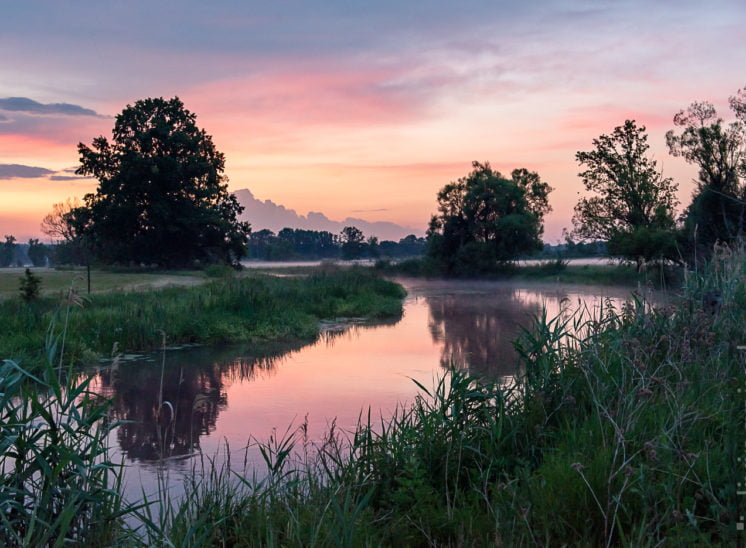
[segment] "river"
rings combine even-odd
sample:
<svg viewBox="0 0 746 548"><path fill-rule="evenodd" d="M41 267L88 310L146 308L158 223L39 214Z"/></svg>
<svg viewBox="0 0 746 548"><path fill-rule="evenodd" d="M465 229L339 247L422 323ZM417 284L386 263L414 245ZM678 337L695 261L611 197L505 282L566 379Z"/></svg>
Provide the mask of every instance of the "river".
<svg viewBox="0 0 746 548"><path fill-rule="evenodd" d="M437 281L398 279L407 292L402 318L380 323L325 323L322 336L313 344L212 348L202 347L170 351L98 370L92 389L113 399L112 419L127 421L110 435L109 445L125 464L125 494L131 501L156 492L156 479L166 477L170 488L179 491L181 476L206 457L222 464L229 457L234 468L256 468L261 476L261 459L255 446L246 449L252 439L267 440L271 434L280 436L306 422L308 444L318 442L334 420L337 429L352 430L361 414L370 411L373 420L391 415L399 405L410 403L419 391L413 379L430 388L452 363L476 375L498 380L508 378L516 372L516 355L512 342L545 306L549 317L584 306L592 311L608 301L617 307L630 295L630 289L499 282Z"/></svg>

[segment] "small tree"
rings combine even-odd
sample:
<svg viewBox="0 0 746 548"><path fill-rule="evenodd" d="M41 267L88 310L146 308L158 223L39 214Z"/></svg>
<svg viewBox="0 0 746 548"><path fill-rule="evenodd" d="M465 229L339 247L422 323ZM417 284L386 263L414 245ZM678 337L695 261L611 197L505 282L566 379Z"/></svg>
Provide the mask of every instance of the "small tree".
<svg viewBox="0 0 746 548"><path fill-rule="evenodd" d="M342 259L347 260L358 259L362 255L363 245L365 239L362 231L354 226L346 226L341 232L341 247Z"/></svg>
<svg viewBox="0 0 746 548"><path fill-rule="evenodd" d="M510 180L504 177L487 163L473 162L473 171L466 176L445 186L437 195L439 213L432 217L428 231L428 255L446 275L466 275L494 269L503 263L516 259L521 254L542 249L543 217L551 209L548 203L548 195L552 188L542 181L537 173L521 169L513 170Z"/></svg>
<svg viewBox="0 0 746 548"><path fill-rule="evenodd" d="M8 267L14 263L16 243L16 238L11 235L5 235L5 242L0 245L0 267Z"/></svg>
<svg viewBox="0 0 746 548"><path fill-rule="evenodd" d="M20 278L20 296L24 301L29 302L35 300L39 297L42 280L31 272L29 268L26 267L24 276Z"/></svg>
<svg viewBox="0 0 746 548"><path fill-rule="evenodd" d="M41 230L55 241L54 252L50 253L52 261L58 264L69 264L90 265L90 251L86 239L76 231L76 212L86 211L77 198L69 198L64 202L53 204L52 209L43 219L41 225Z"/></svg>
<svg viewBox="0 0 746 548"><path fill-rule="evenodd" d="M599 239L608 241L609 253L637 261L639 269L643 262L663 258L676 258L674 210L677 204L676 195L677 187L670 178L664 178L657 169L656 162L647 156L648 150L646 128L628 119L623 126L616 127L611 135L602 135L593 141L594 150L576 153L576 160L586 169L579 174L587 191L594 195L582 198L575 207L574 224L574 236L589 240Z"/></svg>
<svg viewBox="0 0 746 548"><path fill-rule="evenodd" d="M369 236L365 243L365 247L367 255L375 259L379 258L381 254L380 244L378 238L374 236Z"/></svg>

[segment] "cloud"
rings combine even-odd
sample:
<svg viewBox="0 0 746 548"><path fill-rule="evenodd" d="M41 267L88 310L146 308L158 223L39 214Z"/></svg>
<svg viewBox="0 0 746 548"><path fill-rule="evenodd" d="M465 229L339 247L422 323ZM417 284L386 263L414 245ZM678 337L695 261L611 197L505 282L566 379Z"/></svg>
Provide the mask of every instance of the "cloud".
<svg viewBox="0 0 746 548"><path fill-rule="evenodd" d="M2 114L0 114L0 123L10 122L10 119L5 116Z"/></svg>
<svg viewBox="0 0 746 548"><path fill-rule="evenodd" d="M75 175L75 168L69 168L58 171L51 170L43 167L29 166L18 164L0 164L0 180L7 180L21 178L31 179L32 178L47 178L51 181L87 181L96 179L92 177Z"/></svg>
<svg viewBox="0 0 746 548"><path fill-rule="evenodd" d="M52 175L50 178L51 181L70 181L87 180L91 180L95 178L91 177L70 176L60 175Z"/></svg>
<svg viewBox="0 0 746 548"><path fill-rule="evenodd" d="M45 177L54 174L55 172L46 168L22 165L18 164L0 164L0 180L5 180L19 178L36 178Z"/></svg>
<svg viewBox="0 0 746 548"><path fill-rule="evenodd" d="M25 97L7 97L5 98L0 98L0 110L12 112L17 112L34 115L53 116L57 115L70 116L90 116L104 118L106 117L97 113L93 110L76 105L67 103L54 103L44 104Z"/></svg>

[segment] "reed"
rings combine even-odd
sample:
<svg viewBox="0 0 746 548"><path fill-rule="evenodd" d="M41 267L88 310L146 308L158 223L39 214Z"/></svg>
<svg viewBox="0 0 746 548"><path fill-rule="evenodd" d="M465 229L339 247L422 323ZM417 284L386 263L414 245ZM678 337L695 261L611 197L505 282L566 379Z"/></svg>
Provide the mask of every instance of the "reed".
<svg viewBox="0 0 746 548"><path fill-rule="evenodd" d="M58 371L49 364L37 375L33 375L11 360L4 360L0 368L0 529L0 544L7 546L109 545L133 540L132 532L124 525L123 517L135 511L135 507L125 504L120 493L121 466L109 459L107 436L118 425L107 420L107 403L89 390L90 379L78 379L70 370Z"/></svg>

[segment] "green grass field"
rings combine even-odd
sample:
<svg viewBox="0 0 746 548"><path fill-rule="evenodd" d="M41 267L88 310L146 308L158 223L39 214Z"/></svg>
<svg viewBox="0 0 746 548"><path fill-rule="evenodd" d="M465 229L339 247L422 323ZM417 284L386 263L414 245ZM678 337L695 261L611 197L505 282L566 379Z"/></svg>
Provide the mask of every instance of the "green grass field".
<svg viewBox="0 0 746 548"><path fill-rule="evenodd" d="M129 290L162 287L170 285L192 285L203 282L206 278L201 271L143 272L119 272L94 269L91 273L91 290L96 293L119 290ZM43 295L58 295L72 287L84 294L87 290L87 274L85 268L59 270L48 268L38 268L30 267L31 272L42 279L41 291ZM0 272L0 300L19 295L19 280L24 274L25 268L2 268Z"/></svg>

